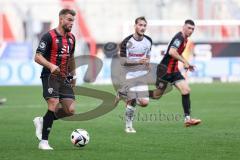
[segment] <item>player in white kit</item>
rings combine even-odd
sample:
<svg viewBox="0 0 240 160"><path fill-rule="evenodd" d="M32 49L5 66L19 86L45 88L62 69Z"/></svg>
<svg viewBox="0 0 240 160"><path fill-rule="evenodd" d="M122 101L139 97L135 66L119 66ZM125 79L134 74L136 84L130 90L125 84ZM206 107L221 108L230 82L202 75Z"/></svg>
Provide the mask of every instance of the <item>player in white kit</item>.
<svg viewBox="0 0 240 160"><path fill-rule="evenodd" d="M125 38L122 42L120 46L120 54L121 64L126 74L124 74L126 81L121 82L115 102L116 105L120 99L124 99L126 103L125 122L126 120L125 132L130 133L137 133L133 126L134 113L136 109L136 104L143 107L147 106L149 102L148 87L147 83L142 79L135 80L131 81L132 79L146 75L149 71L150 52L151 50L152 42L151 38L145 35L144 34L146 30L147 24L145 17L138 17L135 21L135 33Z"/></svg>

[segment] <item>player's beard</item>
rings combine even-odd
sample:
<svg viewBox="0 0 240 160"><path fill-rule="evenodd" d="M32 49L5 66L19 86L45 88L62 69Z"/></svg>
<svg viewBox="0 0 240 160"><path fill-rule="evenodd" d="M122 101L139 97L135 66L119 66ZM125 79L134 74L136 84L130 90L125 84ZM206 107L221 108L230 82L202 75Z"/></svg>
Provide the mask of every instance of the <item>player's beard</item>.
<svg viewBox="0 0 240 160"><path fill-rule="evenodd" d="M62 27L64 31L64 32L69 33L67 32L71 32L71 28L68 28L67 25L63 25Z"/></svg>
<svg viewBox="0 0 240 160"><path fill-rule="evenodd" d="M145 32L140 31L142 32L138 31L140 32L136 32L139 37L143 37L144 33Z"/></svg>

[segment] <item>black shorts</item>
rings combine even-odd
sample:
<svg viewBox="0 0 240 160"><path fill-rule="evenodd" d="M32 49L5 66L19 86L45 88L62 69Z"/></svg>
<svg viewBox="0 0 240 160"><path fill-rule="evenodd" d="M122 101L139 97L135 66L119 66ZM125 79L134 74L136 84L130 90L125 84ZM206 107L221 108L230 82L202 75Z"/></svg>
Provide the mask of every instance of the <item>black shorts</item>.
<svg viewBox="0 0 240 160"><path fill-rule="evenodd" d="M61 78L50 76L46 76L48 77L42 77L41 80L42 78L43 95L44 99L46 99L46 100L50 98L57 98L61 99L66 98L75 99L74 93L72 88L70 84L66 82L66 80L65 78Z"/></svg>
<svg viewBox="0 0 240 160"><path fill-rule="evenodd" d="M162 76L158 75L157 74L156 87L161 89L162 88L166 88L167 84L169 83L173 85L175 85L176 82L182 80L184 80L185 79L180 72L176 72L172 73L168 73Z"/></svg>

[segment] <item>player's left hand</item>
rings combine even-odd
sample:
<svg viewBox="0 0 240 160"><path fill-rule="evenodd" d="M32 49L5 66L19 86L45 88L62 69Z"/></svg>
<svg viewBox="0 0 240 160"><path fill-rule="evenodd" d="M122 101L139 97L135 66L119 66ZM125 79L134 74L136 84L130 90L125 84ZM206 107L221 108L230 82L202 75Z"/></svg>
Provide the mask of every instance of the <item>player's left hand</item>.
<svg viewBox="0 0 240 160"><path fill-rule="evenodd" d="M186 64L185 63L184 68L187 72L188 70L192 72L195 71L196 66L194 65Z"/></svg>
<svg viewBox="0 0 240 160"><path fill-rule="evenodd" d="M149 64L149 60L150 62L149 58L144 58L140 60L140 63L143 64Z"/></svg>

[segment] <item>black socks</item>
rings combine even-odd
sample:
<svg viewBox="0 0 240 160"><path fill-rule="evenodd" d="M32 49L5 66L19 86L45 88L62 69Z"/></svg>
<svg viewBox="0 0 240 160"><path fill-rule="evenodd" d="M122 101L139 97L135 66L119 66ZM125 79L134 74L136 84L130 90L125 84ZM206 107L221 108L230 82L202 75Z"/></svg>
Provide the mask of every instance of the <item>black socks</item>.
<svg viewBox="0 0 240 160"><path fill-rule="evenodd" d="M43 125L42 136L42 140L48 140L48 138L50 131L51 130L54 119L57 119L52 111L48 110L43 118Z"/></svg>
<svg viewBox="0 0 240 160"><path fill-rule="evenodd" d="M148 93L149 91L149 98L154 98L153 95L153 90L149 90Z"/></svg>
<svg viewBox="0 0 240 160"><path fill-rule="evenodd" d="M185 116L189 116L190 114L190 94L185 94L187 95L182 95L182 104L184 111Z"/></svg>

